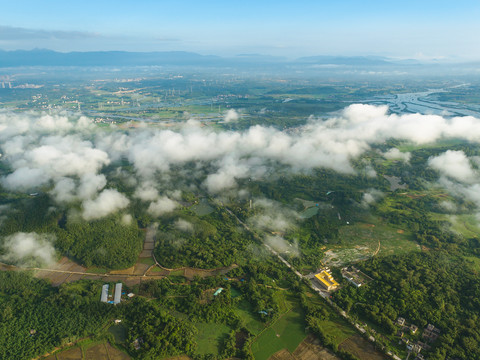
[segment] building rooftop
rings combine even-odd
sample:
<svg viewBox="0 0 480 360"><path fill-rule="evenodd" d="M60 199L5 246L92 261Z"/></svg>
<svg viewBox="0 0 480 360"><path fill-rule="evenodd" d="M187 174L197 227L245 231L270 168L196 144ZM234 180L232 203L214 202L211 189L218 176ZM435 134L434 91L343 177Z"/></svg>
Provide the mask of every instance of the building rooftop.
<svg viewBox="0 0 480 360"><path fill-rule="evenodd" d="M339 285L335 280L332 275L325 270L323 270L323 271L315 275L315 278L318 280L328 288L332 287L336 287Z"/></svg>
<svg viewBox="0 0 480 360"><path fill-rule="evenodd" d="M115 286L114 302L112 303L116 304L120 303L121 299L122 289L122 283L117 283Z"/></svg>
<svg viewBox="0 0 480 360"><path fill-rule="evenodd" d="M102 287L101 300L101 302L105 302L105 304L108 300L108 292L109 286L108 284L104 284Z"/></svg>

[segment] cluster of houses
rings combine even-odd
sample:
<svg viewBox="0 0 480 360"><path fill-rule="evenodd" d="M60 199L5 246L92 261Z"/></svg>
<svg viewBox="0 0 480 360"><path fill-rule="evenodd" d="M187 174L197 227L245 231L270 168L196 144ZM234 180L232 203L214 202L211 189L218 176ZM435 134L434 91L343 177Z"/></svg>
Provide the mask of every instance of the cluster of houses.
<svg viewBox="0 0 480 360"><path fill-rule="evenodd" d="M418 329L417 325L412 324L408 325L405 319L400 316L397 320L397 324L400 328L397 333L397 335L400 339L400 343L404 343L408 351L417 354L415 360L424 360L424 356L419 353L423 350L427 351L431 349L430 343L434 343L440 335L441 331L432 324L428 324L426 328L425 327L423 331L421 337L422 340L413 340L405 335L407 334L414 335L417 333Z"/></svg>

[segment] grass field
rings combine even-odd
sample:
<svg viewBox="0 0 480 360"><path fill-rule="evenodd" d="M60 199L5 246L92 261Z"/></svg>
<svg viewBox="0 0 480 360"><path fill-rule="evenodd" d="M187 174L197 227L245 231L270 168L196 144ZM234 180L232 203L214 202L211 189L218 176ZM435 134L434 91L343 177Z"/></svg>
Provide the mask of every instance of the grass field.
<svg viewBox="0 0 480 360"><path fill-rule="evenodd" d="M476 237L480 235L480 230L479 221L474 214L451 215L432 213L431 216L434 220L446 221L450 222L451 226L451 230L462 235L467 238Z"/></svg>
<svg viewBox="0 0 480 360"><path fill-rule="evenodd" d="M311 303L324 308L329 312L329 316L328 320L323 320L319 322L323 330L332 337L333 342L338 345L350 337L358 333L351 324L350 324L342 317L332 309L321 299L313 292L308 292L308 298Z"/></svg>
<svg viewBox="0 0 480 360"><path fill-rule="evenodd" d="M230 288L231 298L235 298L242 295L241 291L236 288L236 287L233 286Z"/></svg>
<svg viewBox="0 0 480 360"><path fill-rule="evenodd" d="M93 266L88 268L87 268L86 272L90 273L99 274L104 274L109 272L109 270L105 268L101 268Z"/></svg>
<svg viewBox="0 0 480 360"><path fill-rule="evenodd" d="M342 240L342 244L328 247L325 255L324 262L333 265L340 266L347 263L368 259L375 254L379 256L396 255L407 253L414 251L420 251L420 247L412 239L411 232L407 229L400 229L384 223L379 219L373 216L368 218L367 222L358 222L354 224L341 227L339 230L339 236Z"/></svg>
<svg viewBox="0 0 480 360"><path fill-rule="evenodd" d="M319 210L318 207L311 207L307 209L300 213L300 217L303 219L307 219L313 217L313 216L318 214Z"/></svg>
<svg viewBox="0 0 480 360"><path fill-rule="evenodd" d="M114 335L115 341L118 344L124 343L126 339L126 328L121 324L117 325L113 325L107 330Z"/></svg>
<svg viewBox="0 0 480 360"><path fill-rule="evenodd" d="M129 360L130 358L127 354L117 349L112 346L107 342L87 341L71 348L66 349L56 353L48 357L47 359L52 360L81 360L79 359L94 360L106 359L115 360Z"/></svg>
<svg viewBox="0 0 480 360"><path fill-rule="evenodd" d="M205 199L201 199L199 203L190 207L190 210L194 211L197 216L204 216L209 214L213 212L214 210L214 208L209 205L207 200Z"/></svg>
<svg viewBox="0 0 480 360"><path fill-rule="evenodd" d="M475 272L480 273L480 258L473 256L466 256L464 257L471 267Z"/></svg>
<svg viewBox="0 0 480 360"><path fill-rule="evenodd" d="M335 321L329 320L324 320L320 322L322 329L332 337L332 339L336 345L340 344L350 337L357 334L353 327L346 323L340 318Z"/></svg>
<svg viewBox="0 0 480 360"><path fill-rule="evenodd" d="M154 258L148 257L150 258L140 258L136 261L139 263L149 265L154 265L155 263L153 259Z"/></svg>
<svg viewBox="0 0 480 360"><path fill-rule="evenodd" d="M252 334L256 335L262 331L265 325L252 314L251 305L246 301L241 301L235 310L235 312L243 321L246 327Z"/></svg>
<svg viewBox="0 0 480 360"><path fill-rule="evenodd" d="M197 353L201 355L210 354L219 355L220 347L222 340L229 334L231 330L228 326L220 324L208 323L196 323L195 326L197 328L198 332L196 336L197 348Z"/></svg>
<svg viewBox="0 0 480 360"><path fill-rule="evenodd" d="M252 346L252 350L256 360L266 360L272 355L278 351L285 348L292 352L297 348L300 343L304 340L307 335L306 331L306 324L304 320L304 312L298 307L293 307L291 310L282 316L273 324L258 336Z"/></svg>

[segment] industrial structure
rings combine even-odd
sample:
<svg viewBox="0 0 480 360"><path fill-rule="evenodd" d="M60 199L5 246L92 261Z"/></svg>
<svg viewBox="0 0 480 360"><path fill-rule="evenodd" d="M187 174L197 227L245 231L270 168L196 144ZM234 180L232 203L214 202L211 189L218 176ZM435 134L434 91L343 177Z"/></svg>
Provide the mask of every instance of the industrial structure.
<svg viewBox="0 0 480 360"><path fill-rule="evenodd" d="M118 304L121 302L122 290L122 283L116 283L115 288L113 301L108 299L112 297L112 296L109 292L109 284L104 284L102 287L101 297L100 301L105 303L112 304Z"/></svg>
<svg viewBox="0 0 480 360"><path fill-rule="evenodd" d="M315 275L315 279L317 279L321 286L328 290L328 291L336 289L339 285L335 280L332 275L331 272L328 267L327 267L317 274Z"/></svg>
<svg viewBox="0 0 480 360"><path fill-rule="evenodd" d="M101 300L101 302L107 303L108 301L108 294L109 286L108 284L104 284L102 287Z"/></svg>
<svg viewBox="0 0 480 360"><path fill-rule="evenodd" d="M115 305L120 303L121 299L122 291L122 283L117 283L115 286L114 300L113 302Z"/></svg>

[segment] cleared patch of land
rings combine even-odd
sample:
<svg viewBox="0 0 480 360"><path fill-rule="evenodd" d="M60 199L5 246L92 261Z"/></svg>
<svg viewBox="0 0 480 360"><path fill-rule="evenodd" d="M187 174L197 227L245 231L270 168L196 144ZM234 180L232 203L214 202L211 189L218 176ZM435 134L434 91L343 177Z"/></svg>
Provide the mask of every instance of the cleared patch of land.
<svg viewBox="0 0 480 360"><path fill-rule="evenodd" d="M197 346L197 353L202 355L206 354L210 354L219 355L219 353L221 342L224 337L228 336L231 330L228 326L220 324L208 323L199 323L195 324L196 329L197 327L198 332L196 336Z"/></svg>
<svg viewBox="0 0 480 360"><path fill-rule="evenodd" d="M293 353L294 357L299 360L338 360L339 358L330 351L322 346L319 340L312 335L309 335L297 348Z"/></svg>
<svg viewBox="0 0 480 360"><path fill-rule="evenodd" d="M103 343L102 343L86 349L85 352L85 358L88 360L108 360L109 358L107 350L104 345Z"/></svg>
<svg viewBox="0 0 480 360"><path fill-rule="evenodd" d="M339 236L342 240L342 244L338 245L329 246L325 254L324 262L329 265L334 266L341 266L345 264L365 260L375 255L380 256L397 255L421 250L418 244L411 239L411 232L407 229L400 229L384 223L378 218L372 217L366 222L360 222L344 226L339 229Z"/></svg>
<svg viewBox="0 0 480 360"><path fill-rule="evenodd" d="M103 343L96 343L81 345L77 345L73 347L56 353L45 358L45 360L83 360L81 359L90 360L127 360L131 359L129 355L114 347L108 343L101 342Z"/></svg>
<svg viewBox="0 0 480 360"><path fill-rule="evenodd" d="M261 321L254 317L252 313L251 305L246 301L241 301L236 308L235 312L243 321L246 327L252 334L256 335L261 332L265 325Z"/></svg>
<svg viewBox="0 0 480 360"><path fill-rule="evenodd" d="M364 339L358 335L356 335L349 338L340 344L339 348L353 354L354 355L361 360L384 360L385 356L376 350L375 350L374 346Z"/></svg>
<svg viewBox="0 0 480 360"><path fill-rule="evenodd" d="M82 354L82 352L81 348L77 347L73 347L73 348L57 353L56 356L58 360L76 360L83 359Z"/></svg>
<svg viewBox="0 0 480 360"><path fill-rule="evenodd" d="M306 325L303 311L298 307L294 307L284 314L258 336L252 346L252 351L256 359L259 360L265 359L266 360L276 352L285 348L290 351L293 352L306 336Z"/></svg>
<svg viewBox="0 0 480 360"><path fill-rule="evenodd" d="M312 335L308 335L305 340L300 343L293 353L286 349L283 349L277 352L270 357L269 360L340 360L337 356L329 350L325 348L321 345L319 340Z"/></svg>

